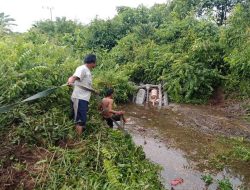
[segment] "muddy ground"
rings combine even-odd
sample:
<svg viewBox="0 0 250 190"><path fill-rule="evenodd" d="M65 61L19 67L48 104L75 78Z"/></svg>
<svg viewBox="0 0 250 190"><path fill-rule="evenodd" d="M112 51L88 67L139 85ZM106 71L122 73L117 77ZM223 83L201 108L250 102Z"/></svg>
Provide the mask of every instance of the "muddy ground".
<svg viewBox="0 0 250 190"><path fill-rule="evenodd" d="M226 136L230 136L243 137L250 140L250 122L246 119L250 112L248 105L250 105L248 101L243 103L225 103L222 105L201 105L195 106L197 105L187 105L171 104L165 109L167 109L175 113L174 119L180 126L187 127L192 127L203 132L212 134L215 133L221 134Z"/></svg>
<svg viewBox="0 0 250 190"><path fill-rule="evenodd" d="M243 137L250 140L250 122L243 118L249 114L249 108L246 107L247 103L241 104L235 103L231 104L215 105L209 106L210 105L203 106L172 104L160 111L161 115L159 119L157 113L150 113L150 107L143 108L142 110L147 110L148 114L144 116L141 112L141 119L146 119L149 121L154 120L155 124L160 126L162 122L168 126L175 125L181 127L174 133L170 131L176 127L174 126L170 129L168 136L172 134L176 134L179 138L183 139L180 134L182 133L181 128L192 128L206 134L219 134L236 137ZM49 162L53 155L45 149L39 147L29 146L25 144L19 145L12 145L3 138L1 136L0 155L0 189L5 190L21 188L22 189L33 189L38 181L36 180L46 180L46 170L49 166ZM68 143L63 142L59 142L58 146L64 147ZM126 105L128 111L133 117L133 111ZM166 122L164 115L168 117ZM182 147L184 147L183 143Z"/></svg>
<svg viewBox="0 0 250 190"><path fill-rule="evenodd" d="M27 145L9 145L7 146L1 147L0 154L1 165L0 172L0 189L3 190L21 189L25 189L29 190L34 189L36 182L37 177L40 175L39 179L43 179L41 175L44 175L44 180L46 175L46 169L48 165L48 161L51 155L48 151L42 148L34 147L30 147Z"/></svg>
<svg viewBox="0 0 250 190"><path fill-rule="evenodd" d="M52 152L45 148L34 145L22 144L17 145L12 143L11 142L7 134L4 134L0 140L0 190L9 190L20 189L31 190L36 188L36 184L41 184L47 179L48 175L48 171L53 160L57 159L58 155ZM69 148L69 149L83 146L84 142L77 142L74 140L68 140L67 139L58 141L55 145L62 148Z"/></svg>
<svg viewBox="0 0 250 190"><path fill-rule="evenodd" d="M217 180L228 178L233 185L234 189L240 189L250 186L250 171L249 173L250 162L241 160L237 156L233 158L234 151L236 147L241 146L249 147L250 127L250 122L246 121L247 110L244 105L239 105L233 104L220 106L202 105L189 105L171 104L167 107L162 109L158 109L149 105L143 106L138 106L132 105L126 105L121 108L125 110L130 120L125 127L131 134L136 144L142 146L148 158L162 166L163 168L162 174L163 182L168 190L172 187L168 184L176 177L182 177L185 182L181 185L173 189L180 190L199 190L204 189L215 190L218 186ZM210 173L214 179L214 183L208 188L206 188L201 178L204 173Z"/></svg>

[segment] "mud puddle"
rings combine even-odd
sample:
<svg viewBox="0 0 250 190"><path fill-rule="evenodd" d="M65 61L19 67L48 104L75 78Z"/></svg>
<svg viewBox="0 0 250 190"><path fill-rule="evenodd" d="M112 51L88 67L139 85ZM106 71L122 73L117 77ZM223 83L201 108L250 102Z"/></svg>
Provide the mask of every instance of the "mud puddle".
<svg viewBox="0 0 250 190"><path fill-rule="evenodd" d="M166 189L171 189L170 181L176 178L182 178L185 182L173 188L176 190L200 190L205 189L212 190L216 190L218 186L218 181L226 178L229 179L234 189L250 189L250 164L244 165L240 163L235 163L235 165L225 166L220 172L206 167L210 157L218 150L228 148L218 142L217 137L210 125L203 123L203 129L198 129L194 127L188 127L192 121L192 114L185 115L182 111L170 110L161 110L132 105L127 105L123 109L127 112L127 116L130 117L130 121L127 123L126 128L132 136L135 143L142 146L148 158L154 162L159 164L163 169L161 174L163 183ZM205 174L211 174L214 183L207 187L201 178ZM211 112L206 112L207 115L224 120L223 116L213 111ZM201 111L196 111L199 110L188 107L181 110L186 109L193 113L205 114ZM239 131L239 135L243 131L248 129L248 126ZM228 130L222 131L221 134L227 134ZM227 126L235 125L226 120L228 122ZM217 121L213 119L212 124L216 124ZM237 123L235 120L233 123Z"/></svg>

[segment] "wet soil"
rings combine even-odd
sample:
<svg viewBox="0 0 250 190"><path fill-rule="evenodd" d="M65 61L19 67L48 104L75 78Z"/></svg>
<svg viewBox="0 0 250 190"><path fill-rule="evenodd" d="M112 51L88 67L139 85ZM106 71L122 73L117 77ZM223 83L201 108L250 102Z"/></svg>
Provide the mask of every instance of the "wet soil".
<svg viewBox="0 0 250 190"><path fill-rule="evenodd" d="M230 136L244 137L250 140L250 123L249 123L241 118L241 114L239 109L233 112L229 113L229 108L223 109L222 107L218 107L203 105L204 106L198 105L200 106L190 105L177 105L173 104L169 106L169 110L176 114L175 119L178 124L179 125L191 127L204 132L212 134L215 132L223 135Z"/></svg>
<svg viewBox="0 0 250 190"><path fill-rule="evenodd" d="M176 105L172 104L169 108L160 110L156 108L132 105L127 105L122 108L127 111L127 115L131 120L127 123L126 128L132 136L136 144L142 146L148 158L157 163L163 167L162 174L162 179L164 184L167 189L171 189L170 181L176 178L184 178L184 183L175 187L176 190L198 190L207 189L216 190L218 186L217 180L228 178L233 185L233 189L250 189L250 162L230 162L230 164L220 165L220 161L216 160L218 155L223 155L232 149L232 145L227 143L228 137L243 137L249 140L250 134L250 124L235 115L228 117L228 113L223 110L209 106ZM201 178L206 173L212 174L215 182L207 188ZM214 166L211 168L211 162L214 162ZM227 136L225 138L220 136Z"/></svg>
<svg viewBox="0 0 250 190"><path fill-rule="evenodd" d="M0 138L0 190L6 190L23 189L28 190L35 189L36 184L42 184L47 178L47 171L49 168L52 160L57 158L58 155L42 147L32 146L27 144L15 145L10 142L8 138L7 132L4 133L7 133ZM82 147L85 142L77 142L71 139L65 139L63 140L59 140L56 144L58 147L71 149L78 147Z"/></svg>
<svg viewBox="0 0 250 190"><path fill-rule="evenodd" d="M8 146L1 146L0 155L1 166L0 167L0 189L3 190L21 189L25 189L29 190L34 189L38 175L40 180L43 179L42 175L44 175L44 180L46 177L46 169L48 165L47 160L51 157L51 153L49 153L46 149L35 147L30 147L27 145L12 145L8 144Z"/></svg>

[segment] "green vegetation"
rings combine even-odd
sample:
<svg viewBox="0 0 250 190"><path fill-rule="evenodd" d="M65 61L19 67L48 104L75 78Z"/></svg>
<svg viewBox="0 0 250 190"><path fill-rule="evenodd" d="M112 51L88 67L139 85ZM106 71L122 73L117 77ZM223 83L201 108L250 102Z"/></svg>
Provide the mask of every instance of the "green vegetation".
<svg viewBox="0 0 250 190"><path fill-rule="evenodd" d="M232 184L230 183L229 179L225 178L227 179L217 180L218 184L218 188L216 189L221 190L233 190ZM208 175L204 175L203 174L202 179L205 183L207 187L208 186L212 184L213 183L213 179L211 175L209 173Z"/></svg>
<svg viewBox="0 0 250 190"><path fill-rule="evenodd" d="M190 155L190 157L194 160L199 162L199 168L217 171L224 170L225 166L229 166L233 168L238 165L245 166L242 168L246 167L246 168L250 166L249 157L250 149L250 145L249 140L242 138L236 138L220 137L216 137L211 141L208 142L210 143L201 150L203 151L194 156ZM204 159L208 161L209 162L204 162ZM189 145L192 146L192 144Z"/></svg>
<svg viewBox="0 0 250 190"><path fill-rule="evenodd" d="M163 83L172 101L179 102L202 103L208 101L216 90L222 87L229 98L249 98L250 90L250 37L249 33L250 19L250 3L246 1L210 1L174 0L167 4L158 4L150 8L139 6L138 8L118 7L116 16L112 19L106 20L96 19L86 26L64 18L58 18L54 21L38 21L28 32L20 34L11 32L10 27L14 20L0 12L0 105L11 104L45 89L64 84L75 68L79 65L83 55L92 52L96 53L98 57L98 66L94 72L94 84L96 88L102 90L108 87L114 87L116 91L116 100L120 103L126 102L132 94L134 83ZM1 143L3 152L0 156L1 171L13 174L12 178L0 177L0 183L8 184L12 187L45 189L150 189L154 190L163 188L158 178L159 168L147 160L141 148L136 147L129 136L119 131L114 131L104 128L96 109L97 102L93 98L89 115L88 129L83 138L76 138L72 122L68 117L69 113L69 98L71 90L67 88L63 88L48 97L38 101L21 105L10 112L1 115L0 120ZM249 162L249 147L235 145L235 150L227 152L230 156ZM227 183L220 182L221 189ZM32 157L25 156L25 152L30 153Z"/></svg>
<svg viewBox="0 0 250 190"><path fill-rule="evenodd" d="M147 8L141 5L137 8L119 7L117 9L118 14L113 19L107 20L95 19L87 26L61 18L57 18L56 21L40 21L28 32L33 35L33 40L40 39L40 34L46 35L58 44L71 48L76 55L81 55L85 52L96 52L101 60L100 69L109 73L114 73L122 78L126 78L130 81L137 83L157 83L162 82L173 101L182 102L200 103L205 102L220 88L224 89L226 96L234 98L249 98L249 78L250 74L249 63L249 18L250 6L248 1L211 1L207 0L191 1L175 0L168 4L157 4L151 8Z"/></svg>
<svg viewBox="0 0 250 190"><path fill-rule="evenodd" d="M10 26L16 25L12 22L16 21L12 18L9 17L11 16L4 14L2 11L0 14L0 36L11 32Z"/></svg>
<svg viewBox="0 0 250 190"><path fill-rule="evenodd" d="M49 36L49 39L58 45L70 47L76 55L83 55L83 52L96 52L101 60L100 69L109 73L114 73L122 78L126 78L130 81L137 83L143 82L146 83L163 83L172 100L178 102L190 102L197 103L206 102L218 88L223 88L227 96L237 98L249 98L249 78L250 74L249 63L249 18L250 6L248 1L223 1L219 0L213 1L206 0L192 1L175 0L168 4L157 4L151 8L147 8L141 5L137 8L119 7L117 9L118 14L113 19L107 20L96 19L92 21L90 25L84 26L78 23L62 18L58 18L54 21L38 21L29 33L33 42L41 39L41 35Z"/></svg>
<svg viewBox="0 0 250 190"><path fill-rule="evenodd" d="M233 190L233 189L232 185L228 179L224 179L222 180L218 180L219 188L219 190Z"/></svg>
<svg viewBox="0 0 250 190"><path fill-rule="evenodd" d="M212 184L213 180L212 176L209 174L207 175L203 175L202 178L203 182L204 181L207 186L210 186L208 185Z"/></svg>
<svg viewBox="0 0 250 190"><path fill-rule="evenodd" d="M103 129L94 129L99 131L94 134L88 134L81 144L77 144L78 148L68 148L52 147L48 149L53 151L58 158L53 161L50 166L50 169L47 175L47 182L39 184L37 184L38 188L44 189L50 189L48 188L56 189L60 188L65 189L119 189L160 189L162 188L157 178L157 174L158 168L152 164L145 160L145 156L141 148L135 147L130 137L121 133L120 131L116 131ZM44 176L40 175L37 179L39 181L43 181Z"/></svg>
<svg viewBox="0 0 250 190"><path fill-rule="evenodd" d="M238 164L247 168L249 167L249 163L250 147L249 141L242 138L232 138L218 137L213 140L205 149L204 154L199 155L195 159L199 160L201 162L199 165L200 168L212 170L217 171L223 170L225 166L229 166L232 168L236 168ZM201 161L205 159L209 161L205 163ZM207 176L202 176L205 178L201 178L205 181L207 178Z"/></svg>
<svg viewBox="0 0 250 190"><path fill-rule="evenodd" d="M88 130L83 138L77 139L72 122L69 118L69 98L72 91L65 86L48 97L35 102L20 105L12 111L1 115L1 142L4 154L0 154L2 170L13 175L7 178L3 176L0 179L1 184L8 184L12 187L45 189L73 189L77 188L92 189L162 189L158 176L159 168L146 159L142 149L135 146L129 136L120 131L113 131L105 128L96 109L97 103L93 97L89 114ZM48 36L31 32L20 35L8 35L3 37L0 45L1 59L1 104L9 104L20 100L50 87L63 85L80 62L78 58L70 48L59 45L50 40ZM103 81L96 77L96 86L103 88L111 86L118 88L117 93L118 99L121 103L127 100L129 92L133 90L127 79L119 76L111 75ZM46 150L45 154L38 158L35 153L37 149ZM18 155L23 151L27 151L28 155ZM21 150L12 152L16 147ZM30 169L33 162L35 168ZM101 58L99 64L102 65ZM99 73L98 69L95 74Z"/></svg>

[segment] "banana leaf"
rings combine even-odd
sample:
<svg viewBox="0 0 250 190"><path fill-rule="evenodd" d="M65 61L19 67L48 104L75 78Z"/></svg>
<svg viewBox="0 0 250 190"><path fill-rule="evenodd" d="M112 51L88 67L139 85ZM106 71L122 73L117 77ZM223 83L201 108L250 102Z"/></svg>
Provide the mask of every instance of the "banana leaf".
<svg viewBox="0 0 250 190"><path fill-rule="evenodd" d="M23 103L28 102L42 98L47 96L53 93L59 88L67 86L67 84L63 84L63 85L57 87L53 87L49 89L45 90L34 95L19 102L13 104L7 105L0 107L0 114L3 113L7 112L11 110L16 106ZM84 86L76 85L79 86L85 89L86 90L87 90L91 91L95 93L95 90ZM97 97L101 98L97 95L97 94L96 93Z"/></svg>
<svg viewBox="0 0 250 190"><path fill-rule="evenodd" d="M16 104L12 104L0 107L0 113L3 113L8 112L14 108L15 106L19 104L20 103L14 103Z"/></svg>
<svg viewBox="0 0 250 190"><path fill-rule="evenodd" d="M19 104L31 101L45 97L51 94L57 90L59 88L63 86L65 85L63 85L61 86L55 87L45 90L34 95L30 97L19 102L13 104L7 105L0 107L0 113L3 113L8 112L13 109L13 108Z"/></svg>
<svg viewBox="0 0 250 190"><path fill-rule="evenodd" d="M51 88L38 93L26 99L21 101L22 103L31 101L45 97L51 94L56 91L59 87L53 87L55 88Z"/></svg>

